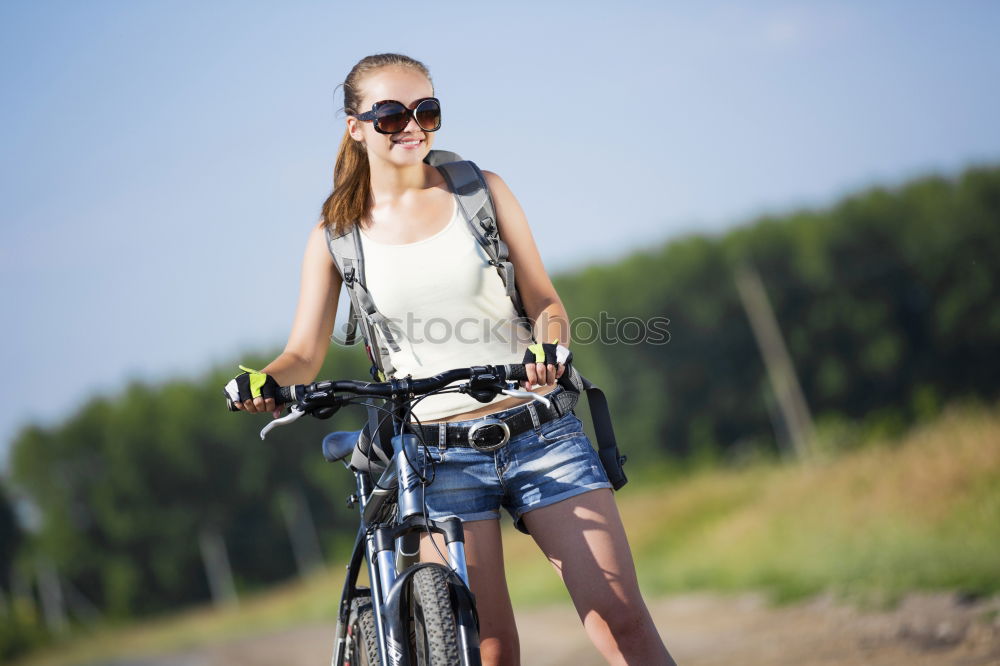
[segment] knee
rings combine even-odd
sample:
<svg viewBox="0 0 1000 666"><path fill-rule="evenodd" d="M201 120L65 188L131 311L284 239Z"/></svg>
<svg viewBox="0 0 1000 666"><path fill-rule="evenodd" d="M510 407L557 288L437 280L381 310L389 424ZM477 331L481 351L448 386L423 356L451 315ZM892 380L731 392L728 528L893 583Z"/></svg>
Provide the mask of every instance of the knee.
<svg viewBox="0 0 1000 666"><path fill-rule="evenodd" d="M599 613L601 619L606 626L607 631L614 643L620 645L633 643L647 637L651 631L655 632L650 616L644 604L635 605L629 604L616 607L612 610L607 609Z"/></svg>

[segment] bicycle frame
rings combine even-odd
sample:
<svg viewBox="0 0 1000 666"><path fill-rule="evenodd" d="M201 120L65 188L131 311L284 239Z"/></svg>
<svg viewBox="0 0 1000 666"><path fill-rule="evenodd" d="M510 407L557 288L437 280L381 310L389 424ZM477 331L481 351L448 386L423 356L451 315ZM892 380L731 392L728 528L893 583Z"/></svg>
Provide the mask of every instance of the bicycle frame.
<svg viewBox="0 0 1000 666"><path fill-rule="evenodd" d="M448 578L458 631L457 635L462 663L466 666L480 666L478 623L473 596L469 588L462 523L457 517L433 521L424 512L422 469L414 469L414 463L420 460L417 437L405 431L402 400L393 399L388 402L393 416L392 459L377 483L373 484L367 472L355 471L360 523L340 600L333 660L335 666L343 665L348 642L346 634L353 599L370 596L378 641L381 666L412 666L408 631L409 611L408 595L410 579L422 567L444 567L436 563L419 563L419 535L425 532L441 534L445 537L449 565ZM396 496L397 519L389 522L382 520L382 511L394 492ZM359 587L357 583L363 560L367 565L370 588ZM372 433L373 446L379 446L378 433Z"/></svg>

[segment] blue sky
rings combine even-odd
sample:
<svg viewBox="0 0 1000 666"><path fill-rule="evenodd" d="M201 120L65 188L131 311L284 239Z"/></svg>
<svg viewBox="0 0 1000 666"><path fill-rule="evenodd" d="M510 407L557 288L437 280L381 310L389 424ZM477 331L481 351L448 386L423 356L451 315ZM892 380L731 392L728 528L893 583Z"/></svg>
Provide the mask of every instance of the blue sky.
<svg viewBox="0 0 1000 666"><path fill-rule="evenodd" d="M989 2L788 3L573 2L439 3L374 3L213 1L73 2L6 0L0 6L0 216L6 241L0 247L0 284L6 317L0 351L6 378L0 429L0 453L27 420L54 422L95 392L114 392L130 379L196 375L211 364L237 362L243 350L281 346L292 319L303 243L331 186L333 157L344 125L333 90L356 60L370 53L399 50L429 65L445 112L435 146L454 150L501 174L521 200L550 272L617 255L691 231L717 231L761 213L824 205L869 183L893 184L929 172L955 173L968 164L1000 161L1000 4Z"/></svg>

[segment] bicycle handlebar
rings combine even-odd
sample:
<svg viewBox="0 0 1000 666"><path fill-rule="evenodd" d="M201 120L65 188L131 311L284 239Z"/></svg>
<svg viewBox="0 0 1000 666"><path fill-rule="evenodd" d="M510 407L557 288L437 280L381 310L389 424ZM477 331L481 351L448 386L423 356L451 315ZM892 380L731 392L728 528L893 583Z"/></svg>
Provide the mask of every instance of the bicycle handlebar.
<svg viewBox="0 0 1000 666"><path fill-rule="evenodd" d="M296 385L279 387L275 400L276 406L306 401L310 406L339 406L345 399L335 394L342 392L386 398L399 397L413 397L436 391L456 381L468 379L484 389L506 381L515 381L527 379L524 364L505 364L478 366L449 370L427 378L413 379L409 376L384 382L366 382L354 380L321 381L306 385ZM227 406L230 411L239 411L227 394Z"/></svg>

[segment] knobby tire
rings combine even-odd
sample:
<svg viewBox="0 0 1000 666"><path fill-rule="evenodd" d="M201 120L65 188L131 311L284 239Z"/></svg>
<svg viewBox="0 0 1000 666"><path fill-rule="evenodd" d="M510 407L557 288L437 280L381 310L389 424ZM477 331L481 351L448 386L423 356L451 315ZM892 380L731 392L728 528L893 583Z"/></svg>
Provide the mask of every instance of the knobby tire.
<svg viewBox="0 0 1000 666"><path fill-rule="evenodd" d="M443 567L432 566L423 568L414 573L411 584L410 599L410 609L411 623L410 629L411 645L416 656L416 665L421 666L461 666L456 621L449 590L448 575Z"/></svg>

